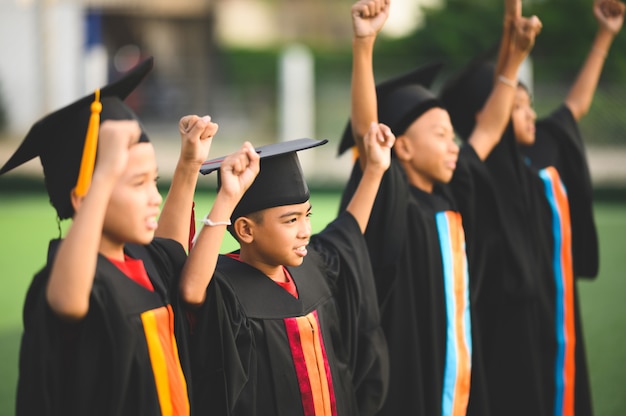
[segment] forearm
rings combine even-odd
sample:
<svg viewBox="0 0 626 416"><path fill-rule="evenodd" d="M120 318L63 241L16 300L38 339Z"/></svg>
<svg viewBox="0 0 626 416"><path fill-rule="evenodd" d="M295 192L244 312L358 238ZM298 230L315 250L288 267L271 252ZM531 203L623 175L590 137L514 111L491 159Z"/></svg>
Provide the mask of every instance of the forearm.
<svg viewBox="0 0 626 416"><path fill-rule="evenodd" d="M373 206L384 172L381 170L368 169L366 168L362 176L361 180L346 209L356 220L360 228L362 233L364 233L367 227Z"/></svg>
<svg viewBox="0 0 626 416"><path fill-rule="evenodd" d="M363 139L370 127L371 123L378 121L377 112L377 104L376 89L373 68L373 50L375 41L375 37L369 37L365 38L353 38L353 62L351 84L351 122L354 138L360 155L364 155L364 148ZM364 159L360 158L362 165L364 169Z"/></svg>
<svg viewBox="0 0 626 416"><path fill-rule="evenodd" d="M46 298L49 305L56 314L70 320L77 320L82 318L87 314L89 307L89 300L95 274L105 215L113 185L110 180L99 181L95 176L90 189L83 200L79 209L76 213L66 236L61 243L55 256L46 290Z"/></svg>
<svg viewBox="0 0 626 416"><path fill-rule="evenodd" d="M494 75L497 76L502 73L505 65L509 59L510 46L513 45L512 38L515 28L515 23L518 18L521 17L521 0L504 0L504 12L502 33L499 48L497 62Z"/></svg>
<svg viewBox="0 0 626 416"><path fill-rule="evenodd" d="M508 60L509 56L509 50L511 42L511 35L514 25L514 23L512 19L505 16L501 38L498 51L497 60L494 73L494 82L496 82L499 74L502 74L505 65Z"/></svg>
<svg viewBox="0 0 626 416"><path fill-rule="evenodd" d="M501 72L496 75L496 81L492 90L483 108L477 117L476 125L468 141L475 151L481 160L485 160L490 153L500 140L506 126L510 119L513 102L515 97L516 88L508 82L517 83L517 71L519 63L511 59L503 65ZM497 78L501 76L503 80Z"/></svg>
<svg viewBox="0 0 626 416"><path fill-rule="evenodd" d="M567 96L565 102L576 120L582 118L588 111L591 105L607 55L614 38L614 34L601 28L597 33L583 65L578 74L576 79Z"/></svg>
<svg viewBox="0 0 626 416"><path fill-rule="evenodd" d="M168 238L178 241L186 249L188 249L189 230L193 205L193 201L198 178L200 166L193 164L189 164L179 161L174 173L172 180L159 220L159 224L155 236L159 237Z"/></svg>
<svg viewBox="0 0 626 416"><path fill-rule="evenodd" d="M220 249L226 230L226 225L237 203L238 199L229 197L219 192L213 206L207 217L215 223L221 223L211 226L203 226L200 230L196 240L183 269L180 281L180 291L182 299L191 306L199 306L205 301L206 291L214 273Z"/></svg>

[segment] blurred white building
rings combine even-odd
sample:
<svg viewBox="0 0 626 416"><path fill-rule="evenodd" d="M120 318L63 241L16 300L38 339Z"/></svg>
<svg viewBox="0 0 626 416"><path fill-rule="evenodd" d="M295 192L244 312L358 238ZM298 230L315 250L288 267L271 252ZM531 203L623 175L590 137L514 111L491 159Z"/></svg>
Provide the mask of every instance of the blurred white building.
<svg viewBox="0 0 626 416"><path fill-rule="evenodd" d="M322 0L175 0L0 0L0 97L7 112L10 131L21 133L35 120L50 111L64 105L102 85L137 62L144 54L154 55L157 64L151 78L153 91L156 84L164 104L152 100L148 86L141 101L156 118L160 111L184 112L188 107L199 113L208 105L207 101L218 86L212 85L216 45L233 45L251 48L281 44L304 43L310 38L318 42L349 42L351 28L347 22L351 1ZM402 35L419 23L419 17L411 19L413 12L418 13L417 3L432 3L440 0L394 0L389 25L391 34Z"/></svg>

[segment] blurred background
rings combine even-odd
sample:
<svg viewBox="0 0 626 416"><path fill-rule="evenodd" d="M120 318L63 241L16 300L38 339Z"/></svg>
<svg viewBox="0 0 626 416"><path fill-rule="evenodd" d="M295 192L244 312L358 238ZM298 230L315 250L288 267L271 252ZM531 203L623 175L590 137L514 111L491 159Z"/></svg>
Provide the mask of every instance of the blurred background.
<svg viewBox="0 0 626 416"><path fill-rule="evenodd" d="M216 157L236 149L246 139L257 145L302 137L327 138L331 143L301 154L304 169L314 193L323 194L329 209L321 218L330 220L336 211L340 191L352 165L350 153L337 157L337 146L349 114L351 58L350 0L0 0L0 165L8 159L35 120L114 80L148 55L156 58L153 71L127 101L139 116L155 144L161 176L166 180L173 171L179 150L178 120L185 114L208 114L221 126L210 153ZM601 274L596 282L580 284L597 415L624 415L626 405L622 390L626 382L626 307L622 299L626 286L624 279L626 214L626 28L613 43L590 111L580 124L587 146L595 189L596 212L601 242ZM443 82L476 56L499 43L504 0L392 0L391 16L376 44L374 63L377 82L430 62L443 60L445 67L432 88L437 92ZM43 264L47 242L59 233L52 208L46 203L40 163L36 159L0 178L0 268L7 276L0 285L0 360L0 415L13 413L23 296L32 276ZM564 99L590 47L598 26L592 14L592 0L523 0L523 15L538 14L544 26L521 77L531 86L539 118L556 108ZM202 178L200 187L214 187L213 177Z"/></svg>
<svg viewBox="0 0 626 416"><path fill-rule="evenodd" d="M33 121L113 80L148 55L155 56L155 69L128 101L162 149L161 171L170 172L170 160L178 155L166 146L178 146L177 120L185 114L210 114L220 126L213 155L235 149L245 139L257 144L306 136L331 139L331 144L314 152L314 162L324 162L325 169L316 169L312 179L331 186L344 180L351 163L335 162L335 144L348 118L351 54L350 0L0 0L0 160L6 160ZM446 62L433 90L474 57L497 44L501 29L503 0L393 0L390 18L376 46L375 71L379 81L432 61ZM591 44L597 25L592 13L592 0L523 0L523 15L537 14L545 25L522 75L532 87L539 117L561 104ZM588 144L594 180L601 185L621 186L626 174L626 163L622 163L626 67L626 34L620 33L612 46L590 113L580 123ZM38 162L32 163L34 173L40 173Z"/></svg>

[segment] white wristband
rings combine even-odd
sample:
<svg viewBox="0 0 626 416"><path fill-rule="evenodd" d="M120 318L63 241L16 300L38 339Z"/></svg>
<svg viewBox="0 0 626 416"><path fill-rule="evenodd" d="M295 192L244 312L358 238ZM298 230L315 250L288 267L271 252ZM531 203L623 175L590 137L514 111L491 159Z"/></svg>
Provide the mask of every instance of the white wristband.
<svg viewBox="0 0 626 416"><path fill-rule="evenodd" d="M214 226L227 225L225 226L231 225L231 223L230 219L226 221L213 221L209 218L208 217L208 213L200 222L207 226Z"/></svg>
<svg viewBox="0 0 626 416"><path fill-rule="evenodd" d="M517 88L517 82L510 79L502 75L499 75L497 80L513 88Z"/></svg>

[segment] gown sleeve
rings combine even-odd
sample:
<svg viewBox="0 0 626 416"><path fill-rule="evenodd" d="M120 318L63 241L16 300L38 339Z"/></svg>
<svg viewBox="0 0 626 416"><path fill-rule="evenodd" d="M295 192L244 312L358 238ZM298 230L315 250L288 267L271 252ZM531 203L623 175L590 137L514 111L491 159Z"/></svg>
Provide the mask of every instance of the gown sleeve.
<svg viewBox="0 0 626 416"><path fill-rule="evenodd" d="M387 393L389 366L387 346L381 325L377 298L370 261L366 245L357 223L353 216L347 212L343 212L322 231L311 238L311 245L322 257L327 269L326 273L341 315L343 340L349 356L348 360L353 379L360 415L373 415L379 410L383 403Z"/></svg>
<svg viewBox="0 0 626 416"><path fill-rule="evenodd" d="M499 251L500 225L502 218L501 207L497 197L494 185L490 175L484 163L478 156L471 145L465 143L460 150L457 166L450 184L450 189L457 208L462 217L467 246L466 250L468 259L470 282L470 294L472 298L472 304L478 302L489 284L486 280L488 276L495 276L500 268L499 262L500 256L493 255Z"/></svg>
<svg viewBox="0 0 626 416"><path fill-rule="evenodd" d="M406 242L408 230L406 224L407 207L409 202L409 186L402 167L396 158L392 157L391 165L384 175L378 191L365 234L365 239L369 253L376 253L370 256L372 267L375 272L375 283L380 302L384 304L395 284L398 260ZM348 182L343 192L339 211L344 211L355 191L362 174L359 164L356 162Z"/></svg>

